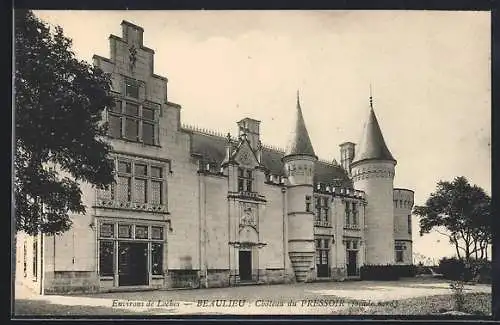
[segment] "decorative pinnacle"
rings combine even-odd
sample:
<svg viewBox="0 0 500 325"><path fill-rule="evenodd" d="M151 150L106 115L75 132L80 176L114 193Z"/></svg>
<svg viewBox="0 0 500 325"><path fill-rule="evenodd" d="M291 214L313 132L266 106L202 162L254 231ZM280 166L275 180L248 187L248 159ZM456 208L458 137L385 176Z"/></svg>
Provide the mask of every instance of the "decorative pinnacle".
<svg viewBox="0 0 500 325"><path fill-rule="evenodd" d="M297 106L300 106L300 96L298 88L297 91Z"/></svg>

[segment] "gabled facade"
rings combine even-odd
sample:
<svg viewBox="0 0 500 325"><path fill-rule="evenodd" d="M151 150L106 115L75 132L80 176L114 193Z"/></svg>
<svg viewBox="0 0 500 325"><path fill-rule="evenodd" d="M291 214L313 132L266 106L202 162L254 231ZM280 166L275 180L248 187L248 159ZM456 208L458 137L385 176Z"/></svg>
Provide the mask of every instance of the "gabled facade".
<svg viewBox="0 0 500 325"><path fill-rule="evenodd" d="M109 139L113 147L116 182L109 190L97 190L86 184L82 185L87 214L72 216L74 228L60 236L17 236L17 277L41 292L106 291L129 289L232 286L244 283L281 283L322 279L341 280L357 277L362 264L411 263L411 229L408 220L413 203L413 191L392 188L395 162L386 146L372 107L361 152L355 153L355 143L349 142L340 145L341 164L318 159L308 134L299 96L295 108L296 120L286 150L263 145L260 136L261 121L249 118L237 122L238 134L234 136L181 125L181 106L168 100L168 79L154 74L154 51L144 46L142 27L122 21L122 37L110 36L110 58L94 56L94 64L111 74L115 106L108 108L103 117L110 125Z"/></svg>

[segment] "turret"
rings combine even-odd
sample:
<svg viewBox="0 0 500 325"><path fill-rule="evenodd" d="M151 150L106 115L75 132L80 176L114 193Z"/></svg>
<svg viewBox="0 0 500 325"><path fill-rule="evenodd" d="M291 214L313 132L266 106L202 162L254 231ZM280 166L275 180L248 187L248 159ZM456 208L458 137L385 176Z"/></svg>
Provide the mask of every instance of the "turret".
<svg viewBox="0 0 500 325"><path fill-rule="evenodd" d="M395 252L395 262L398 264L412 264L412 219L411 214L414 202L414 192L409 189L398 188L393 190L394 222Z"/></svg>
<svg viewBox="0 0 500 325"><path fill-rule="evenodd" d="M393 184L396 161L387 147L374 111L372 98L370 95L370 108L368 118L365 124L363 136L351 165L351 172L355 189L365 191L367 203L365 213L366 264L394 264L395 259L394 252L394 219L393 196Z"/></svg>
<svg viewBox="0 0 500 325"><path fill-rule="evenodd" d="M288 251L295 275L297 281L301 282L314 279L314 259L315 249L314 245L313 200L313 186L314 166L317 159L306 128L300 104L299 94L297 92L297 99L294 128L290 136L290 139L283 159L285 171L288 179L287 186L288 236Z"/></svg>

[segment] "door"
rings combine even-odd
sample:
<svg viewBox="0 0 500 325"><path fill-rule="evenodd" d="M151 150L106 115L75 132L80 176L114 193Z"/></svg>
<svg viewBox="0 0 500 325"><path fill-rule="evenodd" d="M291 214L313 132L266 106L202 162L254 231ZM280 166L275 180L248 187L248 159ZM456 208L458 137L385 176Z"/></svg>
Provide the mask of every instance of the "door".
<svg viewBox="0 0 500 325"><path fill-rule="evenodd" d="M320 277L329 277L329 264L328 255L329 251L327 250L317 250L317 255L318 253L317 260L317 276Z"/></svg>
<svg viewBox="0 0 500 325"><path fill-rule="evenodd" d="M252 274L251 251L239 251L239 271L240 281L251 281L252 279Z"/></svg>
<svg viewBox="0 0 500 325"><path fill-rule="evenodd" d="M119 286L148 285L149 281L148 266L148 254L147 243L119 242Z"/></svg>
<svg viewBox="0 0 500 325"><path fill-rule="evenodd" d="M358 252L354 250L348 250L347 253L348 257L347 262L347 275L350 276L354 276L358 275L357 268L357 254Z"/></svg>

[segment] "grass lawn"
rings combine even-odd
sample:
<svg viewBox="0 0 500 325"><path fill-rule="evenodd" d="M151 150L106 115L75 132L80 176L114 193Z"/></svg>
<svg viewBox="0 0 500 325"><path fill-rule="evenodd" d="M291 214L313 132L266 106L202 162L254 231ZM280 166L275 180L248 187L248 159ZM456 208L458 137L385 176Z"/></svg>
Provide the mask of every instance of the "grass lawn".
<svg viewBox="0 0 500 325"><path fill-rule="evenodd" d="M414 298L385 302L380 305L374 305L366 306L360 305L359 301L343 299L349 307L332 313L342 315L406 315L411 317L413 315L437 315L454 310L454 299L452 294L438 295ZM118 317L122 316L143 315L154 315L155 313L147 310L141 311L135 311L106 307L78 306L72 306L48 303L47 301L19 299L15 301L15 316L100 316L113 316ZM491 293L465 293L465 303L463 312L473 315L482 316L491 316L491 301L492 297Z"/></svg>
<svg viewBox="0 0 500 325"><path fill-rule="evenodd" d="M454 299L452 295L439 295L422 297L399 300L378 306L351 306L346 310L342 311L341 314L348 314L353 315L357 314L384 315L423 315L440 314L454 310ZM491 316L491 309L492 293L465 293L465 303L463 312L473 315L484 316Z"/></svg>

